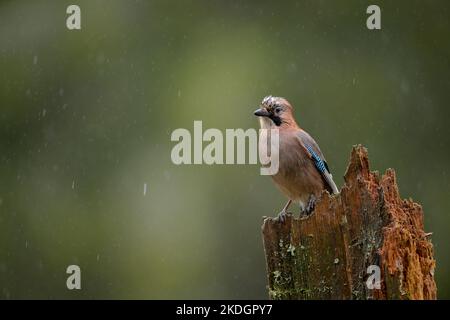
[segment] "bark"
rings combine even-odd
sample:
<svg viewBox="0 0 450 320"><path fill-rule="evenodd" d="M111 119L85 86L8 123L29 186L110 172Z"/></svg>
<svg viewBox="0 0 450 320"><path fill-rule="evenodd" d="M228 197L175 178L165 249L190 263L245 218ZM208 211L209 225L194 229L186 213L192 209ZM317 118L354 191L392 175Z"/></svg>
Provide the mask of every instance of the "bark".
<svg viewBox="0 0 450 320"><path fill-rule="evenodd" d="M381 178L377 172L370 172L367 150L361 146L355 146L352 151L348 167L344 177L345 183L339 195L331 196L325 191L317 202L314 212L308 218L297 218L290 215L284 224L279 222L276 218L265 218L262 228L263 240L266 258L269 296L272 299L436 299L436 285L434 279L435 261L433 255L433 247L429 237L424 231L422 207L410 199L404 200L400 198L394 170L389 168ZM376 270L380 270L379 289L376 285Z"/></svg>

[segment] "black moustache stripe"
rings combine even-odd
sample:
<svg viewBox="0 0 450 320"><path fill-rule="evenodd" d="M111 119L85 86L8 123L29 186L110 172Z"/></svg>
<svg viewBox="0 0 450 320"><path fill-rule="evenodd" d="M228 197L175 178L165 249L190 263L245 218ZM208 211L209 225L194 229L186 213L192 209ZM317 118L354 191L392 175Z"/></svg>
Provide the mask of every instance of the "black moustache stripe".
<svg viewBox="0 0 450 320"><path fill-rule="evenodd" d="M273 121L276 126L280 126L282 122L280 117L274 115L270 115L269 118Z"/></svg>

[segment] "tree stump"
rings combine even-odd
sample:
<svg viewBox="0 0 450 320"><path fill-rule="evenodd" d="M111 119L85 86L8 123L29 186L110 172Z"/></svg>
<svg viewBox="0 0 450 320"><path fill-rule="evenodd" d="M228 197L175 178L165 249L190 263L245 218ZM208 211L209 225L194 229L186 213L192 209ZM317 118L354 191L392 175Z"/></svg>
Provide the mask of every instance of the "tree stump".
<svg viewBox="0 0 450 320"><path fill-rule="evenodd" d="M317 203L314 211L308 218L297 218L289 215L285 223L281 223L275 218L265 218L262 228L267 270L269 297L274 299L436 299L436 285L434 279L435 261L433 255L433 247L428 235L424 232L422 207L410 199L404 200L400 198L394 169L388 169L380 179L378 172L370 172L367 150L361 146L355 146L352 150L348 167L344 177L345 183L339 195L331 196L325 190Z"/></svg>

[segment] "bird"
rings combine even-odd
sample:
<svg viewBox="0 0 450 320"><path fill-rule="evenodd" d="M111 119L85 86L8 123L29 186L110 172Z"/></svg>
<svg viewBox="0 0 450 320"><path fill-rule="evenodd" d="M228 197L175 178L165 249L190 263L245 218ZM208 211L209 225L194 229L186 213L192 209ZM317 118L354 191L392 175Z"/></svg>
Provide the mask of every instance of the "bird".
<svg viewBox="0 0 450 320"><path fill-rule="evenodd" d="M278 129L279 137L279 147L278 151L279 159L279 169L277 173L271 176L275 184L289 200L278 215L279 222L284 222L289 214L287 211L292 202L296 203L300 206L301 214L309 216L314 209L315 203L323 190L327 190L331 194L338 194L339 191L334 181L328 165L317 143L306 131L299 127L294 117L294 111L293 107L289 101L282 97L266 96L262 101L258 109L254 113L259 119L261 129ZM267 144L260 144L260 148L267 148ZM260 142L262 133L263 135L264 130L260 130Z"/></svg>

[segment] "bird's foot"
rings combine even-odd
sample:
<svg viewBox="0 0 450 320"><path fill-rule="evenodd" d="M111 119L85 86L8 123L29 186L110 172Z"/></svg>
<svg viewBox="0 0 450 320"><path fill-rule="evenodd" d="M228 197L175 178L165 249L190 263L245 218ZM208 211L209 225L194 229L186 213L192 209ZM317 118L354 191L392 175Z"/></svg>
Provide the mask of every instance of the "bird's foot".
<svg viewBox="0 0 450 320"><path fill-rule="evenodd" d="M304 215L309 216L313 211L315 207L316 198L315 195L311 195L309 198L308 202L303 212Z"/></svg>
<svg viewBox="0 0 450 320"><path fill-rule="evenodd" d="M286 220L287 216L289 216L293 215L285 210L282 210L278 215L278 217L277 218L280 223L284 223Z"/></svg>

